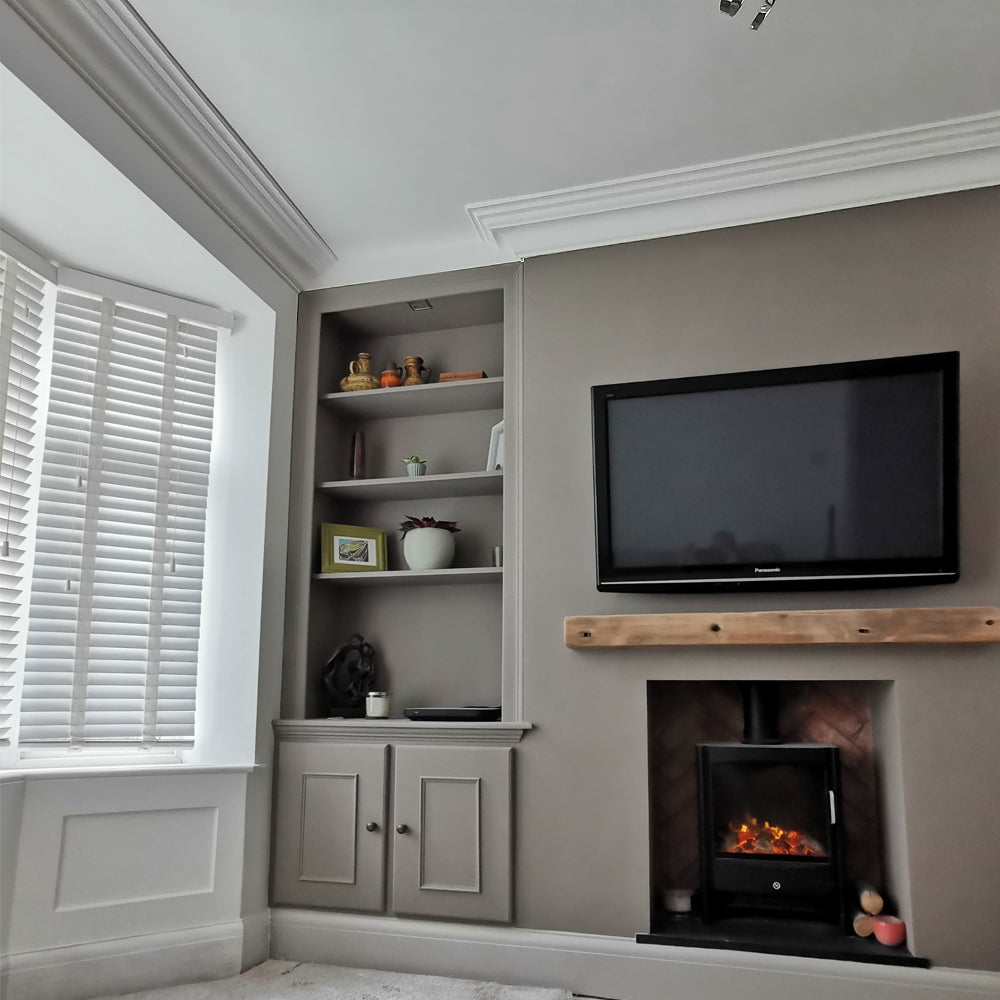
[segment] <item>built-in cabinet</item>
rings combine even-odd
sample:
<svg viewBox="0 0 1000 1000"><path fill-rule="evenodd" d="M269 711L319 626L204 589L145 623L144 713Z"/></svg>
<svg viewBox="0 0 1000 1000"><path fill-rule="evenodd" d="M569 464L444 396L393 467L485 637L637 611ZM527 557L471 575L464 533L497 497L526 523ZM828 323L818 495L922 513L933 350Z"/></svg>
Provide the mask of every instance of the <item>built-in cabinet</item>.
<svg viewBox="0 0 1000 1000"><path fill-rule="evenodd" d="M511 920L511 807L512 749L504 747L390 745L349 742L282 742L279 749L276 805L273 897L275 904L346 909L377 912L387 908L394 914L502 922Z"/></svg>
<svg viewBox="0 0 1000 1000"><path fill-rule="evenodd" d="M511 920L511 815L513 747L530 726L523 721L518 633L518 444L520 269L512 265L301 294L296 359L282 717L274 723L277 742L272 898L276 904L485 921ZM341 718L328 707L322 681L330 655L357 633L375 649L375 688L391 693L390 719ZM323 524L352 525L386 532L386 568L356 572L323 572L320 555ZM399 522L409 515L457 521L455 561L445 570L410 570L403 559ZM432 371L426 384L344 391L339 384L361 352L369 354L376 374L414 354ZM501 721L457 723L412 722L402 717L404 707L500 705ZM504 467L488 467L492 429L504 421ZM364 477L352 477L351 442L359 431L366 441ZM416 453L428 463L425 476L409 477L403 460ZM441 372L478 372L486 377L441 382Z"/></svg>

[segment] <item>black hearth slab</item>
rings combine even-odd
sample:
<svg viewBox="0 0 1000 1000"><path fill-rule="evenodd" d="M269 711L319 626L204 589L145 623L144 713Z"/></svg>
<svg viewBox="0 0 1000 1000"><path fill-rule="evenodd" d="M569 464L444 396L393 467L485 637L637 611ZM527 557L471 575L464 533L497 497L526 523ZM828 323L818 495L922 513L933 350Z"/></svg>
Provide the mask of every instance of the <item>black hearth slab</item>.
<svg viewBox="0 0 1000 1000"><path fill-rule="evenodd" d="M903 946L885 947L873 939L844 935L835 926L821 922L770 917L727 917L706 925L697 917L678 916L657 920L649 933L640 933L635 936L638 943L735 950L772 954L927 968L931 965L928 960L914 956Z"/></svg>

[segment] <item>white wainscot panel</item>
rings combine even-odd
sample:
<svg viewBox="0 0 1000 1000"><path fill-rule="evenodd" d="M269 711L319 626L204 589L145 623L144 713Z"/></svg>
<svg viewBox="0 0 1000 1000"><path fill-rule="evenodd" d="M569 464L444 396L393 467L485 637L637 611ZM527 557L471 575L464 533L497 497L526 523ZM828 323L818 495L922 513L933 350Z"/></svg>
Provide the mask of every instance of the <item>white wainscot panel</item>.
<svg viewBox="0 0 1000 1000"><path fill-rule="evenodd" d="M240 919L246 775L237 773L163 773L123 776L26 777L21 833L8 939L9 951L21 963L37 963L53 949L101 942L106 951L115 940L236 922Z"/></svg>
<svg viewBox="0 0 1000 1000"><path fill-rule="evenodd" d="M64 817L56 894L56 910L61 911L105 906L115 904L213 892L218 828L218 808L203 807L123 812L68 815Z"/></svg>

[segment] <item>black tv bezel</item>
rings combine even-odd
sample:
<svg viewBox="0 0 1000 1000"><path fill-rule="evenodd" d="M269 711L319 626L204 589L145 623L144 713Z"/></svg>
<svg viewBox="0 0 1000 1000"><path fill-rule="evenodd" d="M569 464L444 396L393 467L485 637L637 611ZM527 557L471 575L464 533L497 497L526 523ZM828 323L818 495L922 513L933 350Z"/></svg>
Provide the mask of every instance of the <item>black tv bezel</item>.
<svg viewBox="0 0 1000 1000"><path fill-rule="evenodd" d="M849 362L591 386L597 585L598 591L669 593L850 589L954 583L959 579L959 351L946 352ZM754 574L754 564L729 564L725 566L650 567L639 570L614 567L610 541L610 490L608 460L607 408L608 400L917 373L938 371L942 377L942 556L935 558L792 562L780 565L778 573Z"/></svg>

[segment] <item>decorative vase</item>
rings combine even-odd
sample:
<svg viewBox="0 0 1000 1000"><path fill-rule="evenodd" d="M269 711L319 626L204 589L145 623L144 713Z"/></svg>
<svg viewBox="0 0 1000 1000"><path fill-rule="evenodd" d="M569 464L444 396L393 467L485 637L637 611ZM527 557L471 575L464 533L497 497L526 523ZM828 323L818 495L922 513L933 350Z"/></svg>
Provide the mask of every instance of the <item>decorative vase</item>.
<svg viewBox="0 0 1000 1000"><path fill-rule="evenodd" d="M366 459L365 436L364 431L355 431L352 436L349 475L350 479L366 479Z"/></svg>
<svg viewBox="0 0 1000 1000"><path fill-rule="evenodd" d="M383 370L381 374L380 383L381 387L397 387L401 385L402 381L402 369L394 362L390 362L390 366Z"/></svg>
<svg viewBox="0 0 1000 1000"><path fill-rule="evenodd" d="M408 476L413 477L422 476L426 474L426 462L415 463L417 462L410 462L406 464Z"/></svg>
<svg viewBox="0 0 1000 1000"><path fill-rule="evenodd" d="M416 356L408 356L404 358L404 362L406 373L403 383L404 386L422 385L431 376L431 368L424 366L422 357Z"/></svg>
<svg viewBox="0 0 1000 1000"><path fill-rule="evenodd" d="M410 570L422 570L449 568L454 557L455 541L453 533L445 529L432 527L410 529L403 537L403 556Z"/></svg>
<svg viewBox="0 0 1000 1000"><path fill-rule="evenodd" d="M374 389L379 387L379 381L372 372L371 355L365 352L360 352L356 361L349 362L349 374L339 383L342 391L354 391Z"/></svg>

